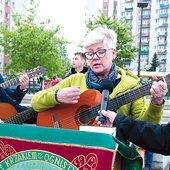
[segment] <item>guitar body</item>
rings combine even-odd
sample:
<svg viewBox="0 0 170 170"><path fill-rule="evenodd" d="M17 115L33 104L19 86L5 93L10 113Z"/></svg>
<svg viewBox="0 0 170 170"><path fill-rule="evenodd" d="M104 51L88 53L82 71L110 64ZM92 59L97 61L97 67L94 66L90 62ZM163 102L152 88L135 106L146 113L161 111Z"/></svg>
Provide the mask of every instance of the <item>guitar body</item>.
<svg viewBox="0 0 170 170"><path fill-rule="evenodd" d="M96 90L88 90L83 93L80 96L79 102L76 104L58 104L53 108L38 113L37 122L37 124L38 126L55 127L53 115L54 116L55 114L58 122L59 128L69 129L73 129L78 130L80 125L97 125L95 120L90 120L86 113L88 109L89 108L98 104L101 103L101 97L102 97L100 92Z"/></svg>
<svg viewBox="0 0 170 170"><path fill-rule="evenodd" d="M0 119L4 121L5 120L8 118L13 116L17 114L17 112L15 108L11 105L7 103L1 103L0 106Z"/></svg>

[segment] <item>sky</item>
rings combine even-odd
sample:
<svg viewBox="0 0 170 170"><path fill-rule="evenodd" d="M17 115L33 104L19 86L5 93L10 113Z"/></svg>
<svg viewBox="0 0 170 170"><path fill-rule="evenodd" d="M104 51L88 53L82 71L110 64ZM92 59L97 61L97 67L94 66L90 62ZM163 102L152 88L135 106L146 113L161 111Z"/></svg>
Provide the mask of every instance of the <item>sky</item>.
<svg viewBox="0 0 170 170"><path fill-rule="evenodd" d="M63 27L62 32L62 33L67 40L75 42L68 46L68 52L69 58L73 56L74 52L78 49L75 44L77 44L81 42L83 38L84 34L84 21L83 19L85 15L84 6L83 0L35 0L35 4L39 5L38 6L36 10L37 18L36 16L36 21L40 22L41 21L45 21L49 18L51 20L51 24L46 28L49 28L56 27L57 25ZM27 0L28 5L30 0Z"/></svg>

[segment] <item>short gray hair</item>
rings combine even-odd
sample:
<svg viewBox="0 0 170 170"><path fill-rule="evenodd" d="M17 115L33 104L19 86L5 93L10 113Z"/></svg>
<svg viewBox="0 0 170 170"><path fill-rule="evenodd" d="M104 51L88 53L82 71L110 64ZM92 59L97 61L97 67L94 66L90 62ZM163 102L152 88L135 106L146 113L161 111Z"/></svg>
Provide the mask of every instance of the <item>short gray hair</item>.
<svg viewBox="0 0 170 170"><path fill-rule="evenodd" d="M100 27L98 27L96 28L89 33L86 37L84 41L84 49L87 50L87 49L90 45L102 42L110 48L116 49L117 37L117 35L114 30L113 30L106 28Z"/></svg>

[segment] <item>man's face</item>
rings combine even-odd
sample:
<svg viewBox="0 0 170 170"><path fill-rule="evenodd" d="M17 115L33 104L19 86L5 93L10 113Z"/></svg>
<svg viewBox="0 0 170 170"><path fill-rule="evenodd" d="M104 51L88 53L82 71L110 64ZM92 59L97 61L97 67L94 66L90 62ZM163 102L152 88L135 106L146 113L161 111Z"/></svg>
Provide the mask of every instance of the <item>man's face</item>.
<svg viewBox="0 0 170 170"><path fill-rule="evenodd" d="M85 62L85 61L81 56L77 54L78 55L75 55L72 59L72 67L74 68L78 68L84 66Z"/></svg>

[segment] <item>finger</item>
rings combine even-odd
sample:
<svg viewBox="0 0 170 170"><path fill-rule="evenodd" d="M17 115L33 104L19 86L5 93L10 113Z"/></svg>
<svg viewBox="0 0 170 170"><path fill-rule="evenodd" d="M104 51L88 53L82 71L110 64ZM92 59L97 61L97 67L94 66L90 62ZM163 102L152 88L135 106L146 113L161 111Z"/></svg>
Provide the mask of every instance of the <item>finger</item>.
<svg viewBox="0 0 170 170"><path fill-rule="evenodd" d="M152 75L152 79L155 80L157 80L158 79L156 75Z"/></svg>
<svg viewBox="0 0 170 170"><path fill-rule="evenodd" d="M98 115L95 119L97 122L99 120L99 116Z"/></svg>
<svg viewBox="0 0 170 170"><path fill-rule="evenodd" d="M164 90L167 90L167 84L161 81L158 82L158 83L160 87Z"/></svg>

